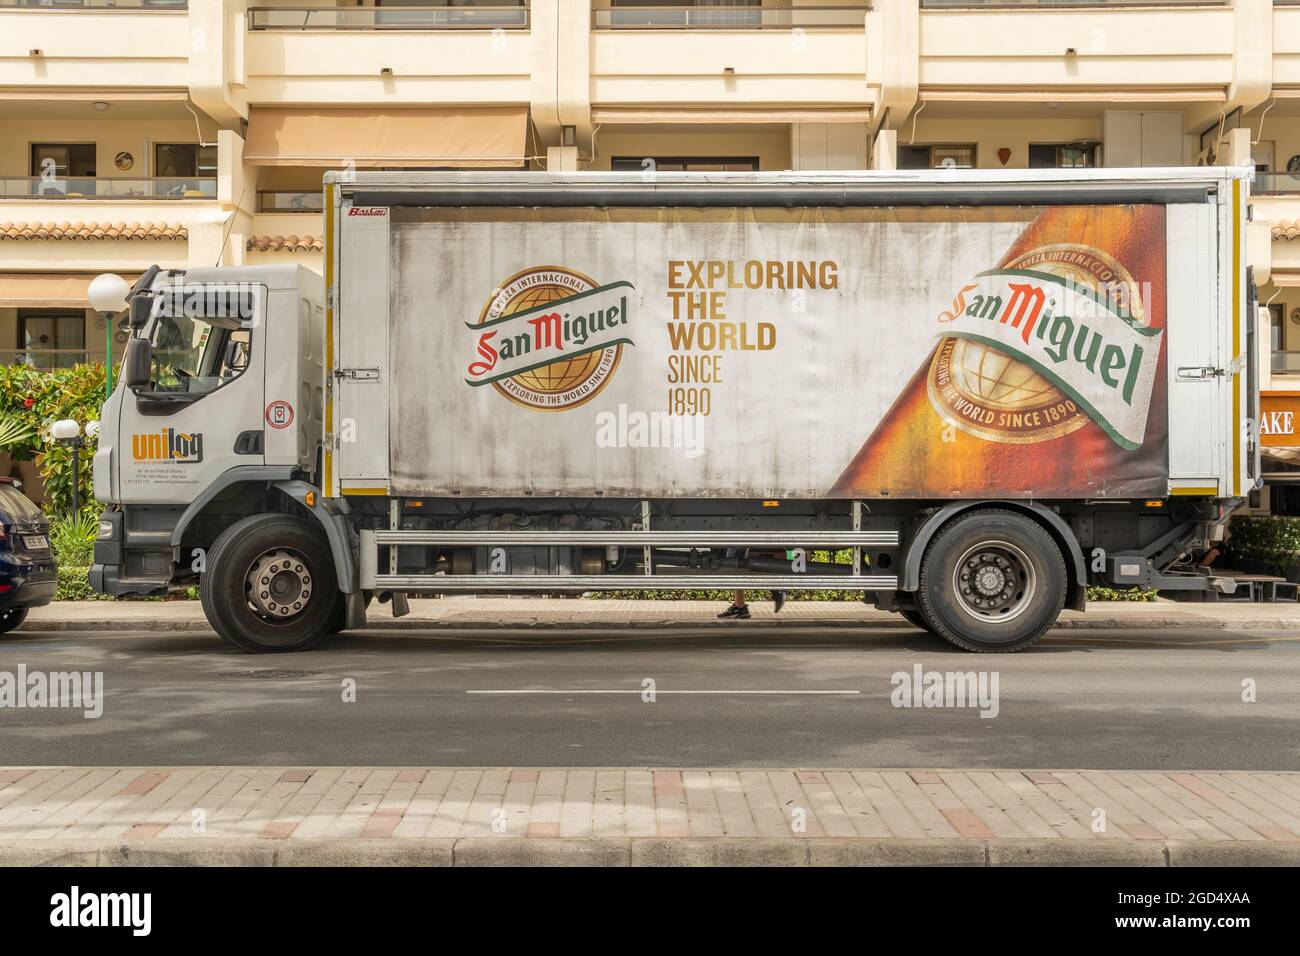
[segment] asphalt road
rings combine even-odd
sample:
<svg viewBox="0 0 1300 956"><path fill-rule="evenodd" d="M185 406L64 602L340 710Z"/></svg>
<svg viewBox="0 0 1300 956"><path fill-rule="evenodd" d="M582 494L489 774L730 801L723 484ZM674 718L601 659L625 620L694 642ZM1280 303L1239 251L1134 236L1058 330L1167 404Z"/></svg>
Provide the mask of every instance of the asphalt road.
<svg viewBox="0 0 1300 956"><path fill-rule="evenodd" d="M1056 631L1028 653L982 657L952 651L936 638L908 629L789 628L754 621L723 630L627 631L379 631L341 637L309 653L248 657L203 633L18 633L0 639L0 672L103 671L104 716L85 720L80 710L0 708L0 765L181 765L204 764L546 766L902 767L1300 770L1300 634L1220 631ZM893 707L891 676L920 664L924 671L981 671L998 675L997 717L981 718L979 708ZM1243 681L1254 680L1257 702L1242 702ZM642 701L644 680L653 680L657 699ZM356 702L342 700L347 680L355 681Z"/></svg>

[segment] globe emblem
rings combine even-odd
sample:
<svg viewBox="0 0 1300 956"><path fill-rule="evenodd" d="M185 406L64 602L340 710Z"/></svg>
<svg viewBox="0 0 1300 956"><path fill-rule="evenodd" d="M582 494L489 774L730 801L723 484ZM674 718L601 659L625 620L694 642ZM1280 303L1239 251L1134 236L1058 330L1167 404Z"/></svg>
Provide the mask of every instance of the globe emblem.
<svg viewBox="0 0 1300 956"><path fill-rule="evenodd" d="M979 399L986 405L1001 410L1011 410L1036 405L1060 395L1056 388L1029 366L979 342L958 338L953 344L950 362L952 379L957 388L966 394Z"/></svg>
<svg viewBox="0 0 1300 956"><path fill-rule="evenodd" d="M492 383L495 390L517 404L538 410L557 411L573 408L590 400L602 389L617 367L622 354L622 344L557 359L540 367L528 369ZM540 309L545 313L545 306L597 287L598 283L582 273L557 266L543 266L524 270L504 282L484 307L480 322Z"/></svg>
<svg viewBox="0 0 1300 956"><path fill-rule="evenodd" d="M1059 438L1081 428L1089 420L1086 412L1029 364L996 347L952 335L943 339L934 354L926 386L932 404L941 417L969 434L991 441L1021 444ZM1041 245L1003 264L1000 268L1030 270L1057 275L1073 286L1113 296L1139 321L1145 321L1136 283L1119 262L1096 248L1070 243Z"/></svg>
<svg viewBox="0 0 1300 956"><path fill-rule="evenodd" d="M563 360L514 376L514 380L523 387L542 394L557 394L565 392L585 382L598 368L603 352L597 351ZM512 300L502 314L508 315L534 308L572 295L572 290L555 285L541 285L530 288Z"/></svg>

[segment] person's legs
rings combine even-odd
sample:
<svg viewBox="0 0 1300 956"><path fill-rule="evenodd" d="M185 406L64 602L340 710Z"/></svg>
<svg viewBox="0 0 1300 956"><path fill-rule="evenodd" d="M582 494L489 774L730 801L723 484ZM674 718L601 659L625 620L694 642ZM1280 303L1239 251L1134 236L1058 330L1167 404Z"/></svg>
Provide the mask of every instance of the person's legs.
<svg viewBox="0 0 1300 956"><path fill-rule="evenodd" d="M733 603L726 609L717 615L719 618L732 619L749 619L751 615L746 603L745 594L744 590L736 589L733 595Z"/></svg>
<svg viewBox="0 0 1300 956"><path fill-rule="evenodd" d="M782 590L774 590L772 594L774 606L774 614L780 612L784 605L786 598L786 592Z"/></svg>

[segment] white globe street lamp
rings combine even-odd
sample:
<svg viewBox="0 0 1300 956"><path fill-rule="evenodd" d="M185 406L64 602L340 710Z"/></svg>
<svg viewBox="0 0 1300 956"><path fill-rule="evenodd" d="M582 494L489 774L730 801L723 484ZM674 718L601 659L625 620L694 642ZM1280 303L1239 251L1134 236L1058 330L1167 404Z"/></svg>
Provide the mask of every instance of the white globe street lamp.
<svg viewBox="0 0 1300 956"><path fill-rule="evenodd" d="M113 365L112 361L113 317L127 307L127 299L130 293L130 286L123 278L115 274L107 273L98 276L89 283L88 290L88 299L91 305L104 318L105 332L106 399L112 394Z"/></svg>
<svg viewBox="0 0 1300 956"><path fill-rule="evenodd" d="M55 421L50 427L50 435L54 440L71 448L72 456L72 514L74 518L79 514L79 452L81 445L81 426L77 421L69 419Z"/></svg>

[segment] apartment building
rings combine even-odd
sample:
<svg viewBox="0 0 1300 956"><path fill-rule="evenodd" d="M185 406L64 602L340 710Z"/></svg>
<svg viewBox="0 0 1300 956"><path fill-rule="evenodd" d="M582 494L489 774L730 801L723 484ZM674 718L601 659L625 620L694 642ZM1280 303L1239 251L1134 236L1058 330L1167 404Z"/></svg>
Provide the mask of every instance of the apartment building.
<svg viewBox="0 0 1300 956"><path fill-rule="evenodd" d="M1254 162L1251 258L1260 287L1273 388L1300 381L1300 2L1293 0L438 0L113 0L0 0L0 360L55 365L100 357L124 336L87 309L86 284L99 271L136 275L146 266L294 262L321 268L320 176L326 168L423 168L745 170L970 167L1001 168Z"/></svg>

